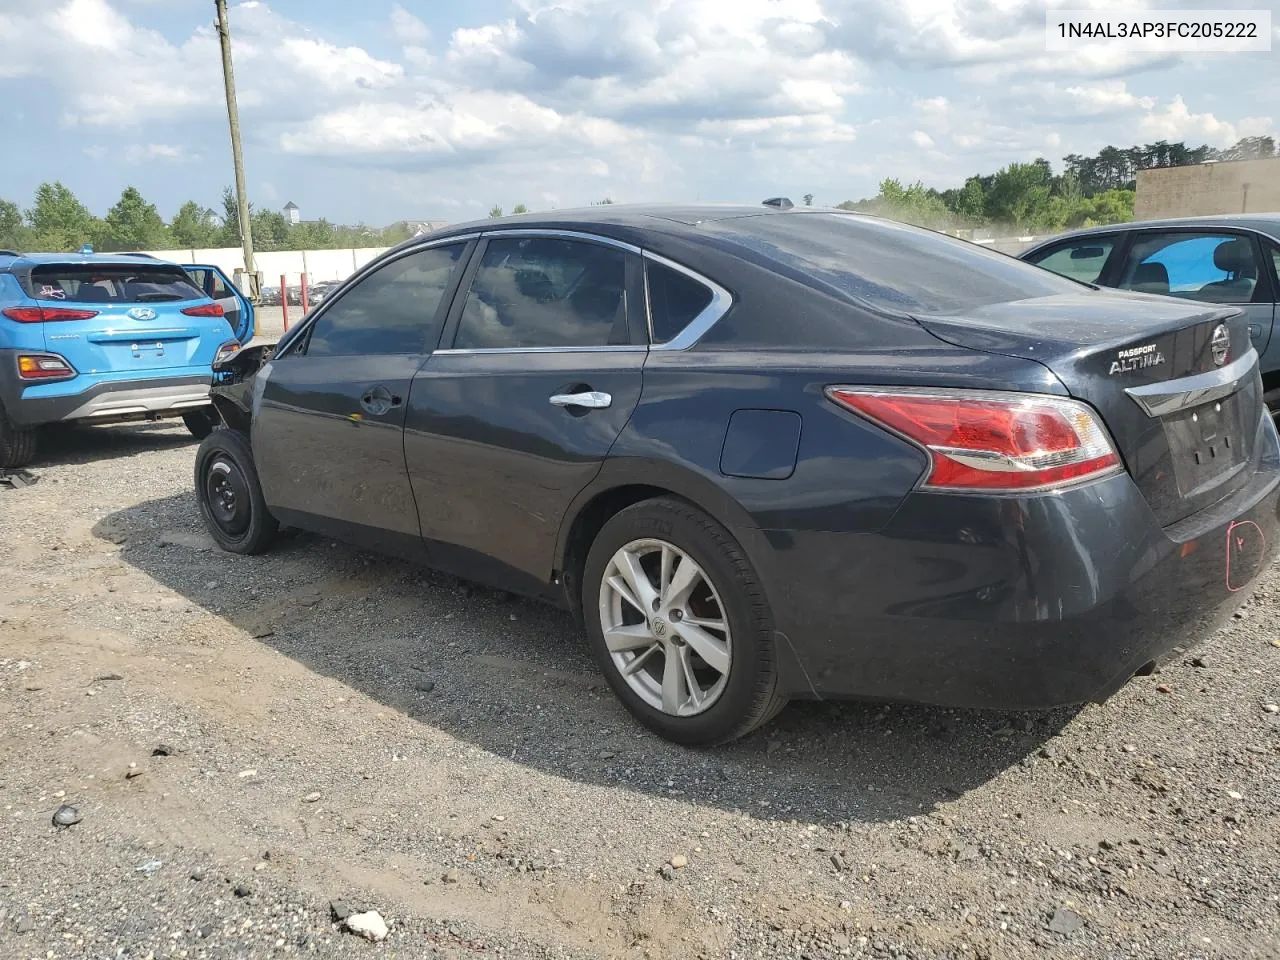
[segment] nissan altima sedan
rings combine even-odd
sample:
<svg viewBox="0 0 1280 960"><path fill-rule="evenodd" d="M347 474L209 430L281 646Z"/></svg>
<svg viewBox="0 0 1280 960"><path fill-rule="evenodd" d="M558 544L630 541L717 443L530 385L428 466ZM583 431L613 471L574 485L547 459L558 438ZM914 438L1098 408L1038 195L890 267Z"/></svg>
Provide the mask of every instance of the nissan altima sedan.
<svg viewBox="0 0 1280 960"><path fill-rule="evenodd" d="M684 744L720 743L751 731L793 698L873 698L969 707L1032 708L1103 699L1176 648L1207 636L1243 599L1277 544L1280 441L1263 405L1256 356L1240 309L1095 289L940 234L851 213L764 207L607 207L453 227L398 246L350 278L272 349L249 348L228 364L213 398L225 424L201 444L194 469L199 506L213 536L232 553L264 551L280 524L315 531L562 604L581 619L597 662L623 705L655 732Z"/></svg>

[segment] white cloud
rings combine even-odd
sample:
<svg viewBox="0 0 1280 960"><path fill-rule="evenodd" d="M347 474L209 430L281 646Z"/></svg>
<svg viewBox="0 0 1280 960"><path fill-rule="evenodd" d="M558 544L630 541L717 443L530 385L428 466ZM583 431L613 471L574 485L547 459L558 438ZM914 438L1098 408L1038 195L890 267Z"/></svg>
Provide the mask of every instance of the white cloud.
<svg viewBox="0 0 1280 960"><path fill-rule="evenodd" d="M1274 131L1272 119L1268 117L1245 117L1234 123L1218 119L1213 113L1193 113L1180 95L1176 95L1166 108L1148 114L1140 120L1139 128L1143 135L1156 139L1202 141L1214 146L1223 147L1231 145L1242 137L1262 135Z"/></svg>
<svg viewBox="0 0 1280 960"><path fill-rule="evenodd" d="M935 148L935 142L931 136L925 132L920 130L915 130L911 135L912 142L922 149L931 149Z"/></svg>
<svg viewBox="0 0 1280 960"><path fill-rule="evenodd" d="M163 143L150 143L150 144L130 146L125 152L125 160L130 163L140 163L153 160L178 161L189 159L188 151L183 146Z"/></svg>
<svg viewBox="0 0 1280 960"><path fill-rule="evenodd" d="M398 3L392 5L390 17L391 28L396 37L405 44L419 44L429 39L430 31L425 23Z"/></svg>
<svg viewBox="0 0 1280 960"><path fill-rule="evenodd" d="M414 104L365 102L318 116L282 135L281 144L286 152L319 155L405 155L434 156L467 155L511 147L527 149L545 143L595 148L619 147L636 136L614 122L581 114L564 115L518 94L493 91L454 91L447 99L431 97Z"/></svg>

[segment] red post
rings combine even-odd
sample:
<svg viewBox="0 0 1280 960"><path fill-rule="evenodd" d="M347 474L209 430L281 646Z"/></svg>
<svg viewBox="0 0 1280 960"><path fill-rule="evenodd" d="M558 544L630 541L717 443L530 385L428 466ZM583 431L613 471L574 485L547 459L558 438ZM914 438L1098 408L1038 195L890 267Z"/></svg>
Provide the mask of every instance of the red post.
<svg viewBox="0 0 1280 960"><path fill-rule="evenodd" d="M308 276L304 271L301 275L300 287L301 295L301 305L304 318L309 311L308 284Z"/></svg>
<svg viewBox="0 0 1280 960"><path fill-rule="evenodd" d="M288 304L288 291L286 275L282 274L280 278L280 283L281 303L283 319L283 328L285 332L289 329Z"/></svg>

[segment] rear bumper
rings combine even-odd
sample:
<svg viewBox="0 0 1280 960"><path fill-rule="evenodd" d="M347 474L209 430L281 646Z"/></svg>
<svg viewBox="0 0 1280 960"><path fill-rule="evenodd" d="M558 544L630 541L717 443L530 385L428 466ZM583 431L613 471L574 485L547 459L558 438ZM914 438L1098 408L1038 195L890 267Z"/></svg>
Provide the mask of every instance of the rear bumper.
<svg viewBox="0 0 1280 960"><path fill-rule="evenodd" d="M17 380L16 363L2 354L14 351L0 351L0 402L9 420L19 427L31 427L53 422L79 420L102 422L174 416L208 405L212 373L193 374L188 367L181 376L160 369L153 377L123 379L82 374L74 379L52 383L34 384Z"/></svg>
<svg viewBox="0 0 1280 960"><path fill-rule="evenodd" d="M1144 666L1207 639L1250 593L1256 575L1271 563L1280 540L1280 442L1268 417L1259 425L1259 459L1248 483L1221 503L1163 529L1127 474L1044 497L983 498L916 493L906 499L888 527L874 535L762 530L766 571L778 627L783 689L792 696L847 697L921 702L948 706L1029 709L1106 699Z"/></svg>

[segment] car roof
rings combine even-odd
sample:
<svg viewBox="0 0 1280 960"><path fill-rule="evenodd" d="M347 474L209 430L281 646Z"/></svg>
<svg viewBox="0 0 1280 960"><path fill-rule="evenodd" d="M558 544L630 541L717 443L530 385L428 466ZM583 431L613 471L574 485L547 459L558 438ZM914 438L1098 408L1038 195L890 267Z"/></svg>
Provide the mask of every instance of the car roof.
<svg viewBox="0 0 1280 960"><path fill-rule="evenodd" d="M155 258L128 254L36 253L0 253L0 271L9 271L15 269L29 269L36 266L55 265L87 265L120 266L156 265L177 266L181 265Z"/></svg>
<svg viewBox="0 0 1280 960"><path fill-rule="evenodd" d="M781 208L765 205L699 203L695 204L601 204L583 208L570 208L450 224L438 230L411 239L406 246L423 241L484 230L583 228L606 236L618 231L656 231L692 235L700 224L755 217L788 216L824 213L857 216L841 209L814 207L797 207Z"/></svg>
<svg viewBox="0 0 1280 960"><path fill-rule="evenodd" d="M1280 238L1280 212L1266 213L1225 214L1137 221L1078 229L1057 234L1027 248L1020 256L1042 248L1048 244L1079 237L1101 236L1136 229L1156 229L1164 227L1245 227L1258 230Z"/></svg>

